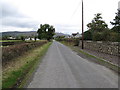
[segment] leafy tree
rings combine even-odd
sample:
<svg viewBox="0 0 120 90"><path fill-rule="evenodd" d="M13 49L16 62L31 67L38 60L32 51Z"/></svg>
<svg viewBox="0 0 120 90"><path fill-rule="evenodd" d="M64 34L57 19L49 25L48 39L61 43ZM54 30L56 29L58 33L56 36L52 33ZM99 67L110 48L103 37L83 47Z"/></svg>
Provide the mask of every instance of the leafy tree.
<svg viewBox="0 0 120 90"><path fill-rule="evenodd" d="M113 22L109 22L113 25L115 26L111 29L114 31L120 33L120 10L118 8L118 12L116 14L115 19L113 19Z"/></svg>
<svg viewBox="0 0 120 90"><path fill-rule="evenodd" d="M53 36L55 32L55 28L52 26L48 24L47 24L42 25L41 23L40 27L37 32L38 34L38 38L41 39L47 39L48 41L53 38Z"/></svg>
<svg viewBox="0 0 120 90"><path fill-rule="evenodd" d="M107 41L109 39L110 31L107 24L106 25L105 21L103 21L100 13L96 13L98 14L95 14L95 16L92 21L92 22L87 24L87 26L89 30L84 33L84 37L86 40L90 40L101 41L99 40Z"/></svg>
<svg viewBox="0 0 120 90"><path fill-rule="evenodd" d="M95 16L92 21L91 23L87 24L88 29L91 30L93 31L91 32L100 32L105 30L108 29L108 25L104 22L106 21L103 21L100 13L96 13L98 14L95 14Z"/></svg>
<svg viewBox="0 0 120 90"><path fill-rule="evenodd" d="M2 40L7 40L9 36L5 35L6 36L2 36Z"/></svg>
<svg viewBox="0 0 120 90"><path fill-rule="evenodd" d="M85 31L84 34L84 40L92 40L92 33L89 29L88 31Z"/></svg>
<svg viewBox="0 0 120 90"><path fill-rule="evenodd" d="M21 40L21 37L19 36L14 37L17 39L15 40Z"/></svg>
<svg viewBox="0 0 120 90"><path fill-rule="evenodd" d="M65 38L65 36L57 36L55 39L55 40L60 41L64 40Z"/></svg>
<svg viewBox="0 0 120 90"><path fill-rule="evenodd" d="M24 41L25 41L25 36L21 36L21 40Z"/></svg>
<svg viewBox="0 0 120 90"><path fill-rule="evenodd" d="M105 31L101 32L102 35L100 36L102 37L101 40L106 41L110 41L110 36L111 38L110 33L111 33L110 30L103 30Z"/></svg>
<svg viewBox="0 0 120 90"><path fill-rule="evenodd" d="M110 35L110 41L120 42L120 34L116 32L111 32Z"/></svg>
<svg viewBox="0 0 120 90"><path fill-rule="evenodd" d="M32 37L30 37L30 40L32 40Z"/></svg>
<svg viewBox="0 0 120 90"><path fill-rule="evenodd" d="M34 38L35 42L37 38L37 37L36 35Z"/></svg>
<svg viewBox="0 0 120 90"><path fill-rule="evenodd" d="M93 33L93 35L92 40L95 41L101 41L102 39L102 33L100 32L95 32L97 33Z"/></svg>

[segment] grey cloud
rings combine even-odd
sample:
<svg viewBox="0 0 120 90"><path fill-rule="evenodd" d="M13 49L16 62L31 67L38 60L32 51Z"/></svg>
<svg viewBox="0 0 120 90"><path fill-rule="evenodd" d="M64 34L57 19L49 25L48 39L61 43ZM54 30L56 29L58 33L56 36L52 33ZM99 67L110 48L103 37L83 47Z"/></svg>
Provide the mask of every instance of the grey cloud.
<svg viewBox="0 0 120 90"><path fill-rule="evenodd" d="M16 7L8 3L4 2L0 2L0 5L2 5L2 9L1 10L3 11L0 11L2 13L2 17L0 17L0 18L2 21L2 23L3 27L12 26L12 27L23 28L36 28L39 23L38 22L31 19L31 18L24 15L20 13Z"/></svg>
<svg viewBox="0 0 120 90"><path fill-rule="evenodd" d="M56 24L55 27L56 27L56 31L59 32L70 33L68 34L79 32L81 33L80 27L79 26L81 25L78 25L74 24L76 25L64 24Z"/></svg>
<svg viewBox="0 0 120 90"><path fill-rule="evenodd" d="M80 25L76 25L64 24L59 24L55 25L55 26L60 29L68 30L73 29L71 30L75 29L80 29L78 28L79 26Z"/></svg>
<svg viewBox="0 0 120 90"><path fill-rule="evenodd" d="M11 17L9 18L4 18L2 24L4 26L9 26L23 28L33 28L38 24L40 24L38 22L31 20L28 18L15 18Z"/></svg>
<svg viewBox="0 0 120 90"><path fill-rule="evenodd" d="M20 14L20 13L16 7L12 5L11 5L8 3L4 2L0 2L0 4L2 7L1 11L0 12L2 13L2 17L0 17L0 18L9 17L26 17L24 15Z"/></svg>

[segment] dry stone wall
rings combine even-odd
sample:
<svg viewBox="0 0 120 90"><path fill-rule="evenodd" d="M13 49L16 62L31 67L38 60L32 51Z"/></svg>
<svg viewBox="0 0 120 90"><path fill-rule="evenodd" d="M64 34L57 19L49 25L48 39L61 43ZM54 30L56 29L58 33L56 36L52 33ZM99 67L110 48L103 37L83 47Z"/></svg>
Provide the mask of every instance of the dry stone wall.
<svg viewBox="0 0 120 90"><path fill-rule="evenodd" d="M120 42L110 42L96 41L84 41L84 48L87 49L96 51L108 54L118 56L120 56ZM82 43L80 40L79 45L81 48Z"/></svg>

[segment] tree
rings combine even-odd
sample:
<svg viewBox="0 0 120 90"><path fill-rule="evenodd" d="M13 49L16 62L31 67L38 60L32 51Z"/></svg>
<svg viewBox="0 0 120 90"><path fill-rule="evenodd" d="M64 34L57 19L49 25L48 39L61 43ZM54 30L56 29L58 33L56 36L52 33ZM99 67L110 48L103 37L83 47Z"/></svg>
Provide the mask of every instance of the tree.
<svg viewBox="0 0 120 90"><path fill-rule="evenodd" d="M65 38L65 36L57 36L55 39L55 40L60 41L64 40Z"/></svg>
<svg viewBox="0 0 120 90"><path fill-rule="evenodd" d="M120 34L115 32L111 32L110 35L110 41L119 42L120 42Z"/></svg>
<svg viewBox="0 0 120 90"><path fill-rule="evenodd" d="M20 37L22 41L25 41L25 36L22 36Z"/></svg>
<svg viewBox="0 0 120 90"><path fill-rule="evenodd" d="M40 27L37 32L38 34L38 38L41 39L47 39L48 41L53 38L53 36L55 32L55 28L52 26L48 24L47 24L42 25L41 23Z"/></svg>
<svg viewBox="0 0 120 90"><path fill-rule="evenodd" d="M97 33L93 33L93 35L92 40L95 41L101 41L102 39L102 33L100 32L95 32Z"/></svg>
<svg viewBox="0 0 120 90"><path fill-rule="evenodd" d="M2 40L7 40L9 36L5 35L6 36L2 36Z"/></svg>
<svg viewBox="0 0 120 90"><path fill-rule="evenodd" d="M98 39L98 41L102 40L105 41L109 40L110 31L107 24L106 25L105 21L103 21L100 13L96 13L98 14L95 14L95 16L92 21L92 22L87 24L87 26L89 30L85 32L84 33L84 38L87 40L92 40L90 39L97 41Z"/></svg>
<svg viewBox="0 0 120 90"><path fill-rule="evenodd" d="M115 19L113 19L113 22L109 22L113 25L115 26L111 29L114 31L118 33L120 33L120 10L118 8L118 12L116 14Z"/></svg>
<svg viewBox="0 0 120 90"><path fill-rule="evenodd" d="M95 16L92 21L91 23L87 24L88 29L93 31L94 32L100 32L105 30L108 29L108 25L104 22L106 21L103 21L100 13L96 13L98 14L95 14Z"/></svg>
<svg viewBox="0 0 120 90"><path fill-rule="evenodd" d="M88 31L85 31L84 34L84 40L92 40L92 33L89 29Z"/></svg>
<svg viewBox="0 0 120 90"><path fill-rule="evenodd" d="M38 36L34 36L34 40L36 41L37 37Z"/></svg>

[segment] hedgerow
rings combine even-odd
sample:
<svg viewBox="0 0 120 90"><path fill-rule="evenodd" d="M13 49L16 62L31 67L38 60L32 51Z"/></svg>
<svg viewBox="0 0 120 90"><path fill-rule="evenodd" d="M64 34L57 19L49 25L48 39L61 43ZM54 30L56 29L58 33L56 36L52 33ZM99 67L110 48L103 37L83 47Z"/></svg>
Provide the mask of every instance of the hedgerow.
<svg viewBox="0 0 120 90"><path fill-rule="evenodd" d="M46 41L39 41L41 42L37 42L25 43L19 44L7 47L2 47L2 65L4 65L8 62L23 54L29 50L34 49L36 47L44 45L44 44L48 42Z"/></svg>

